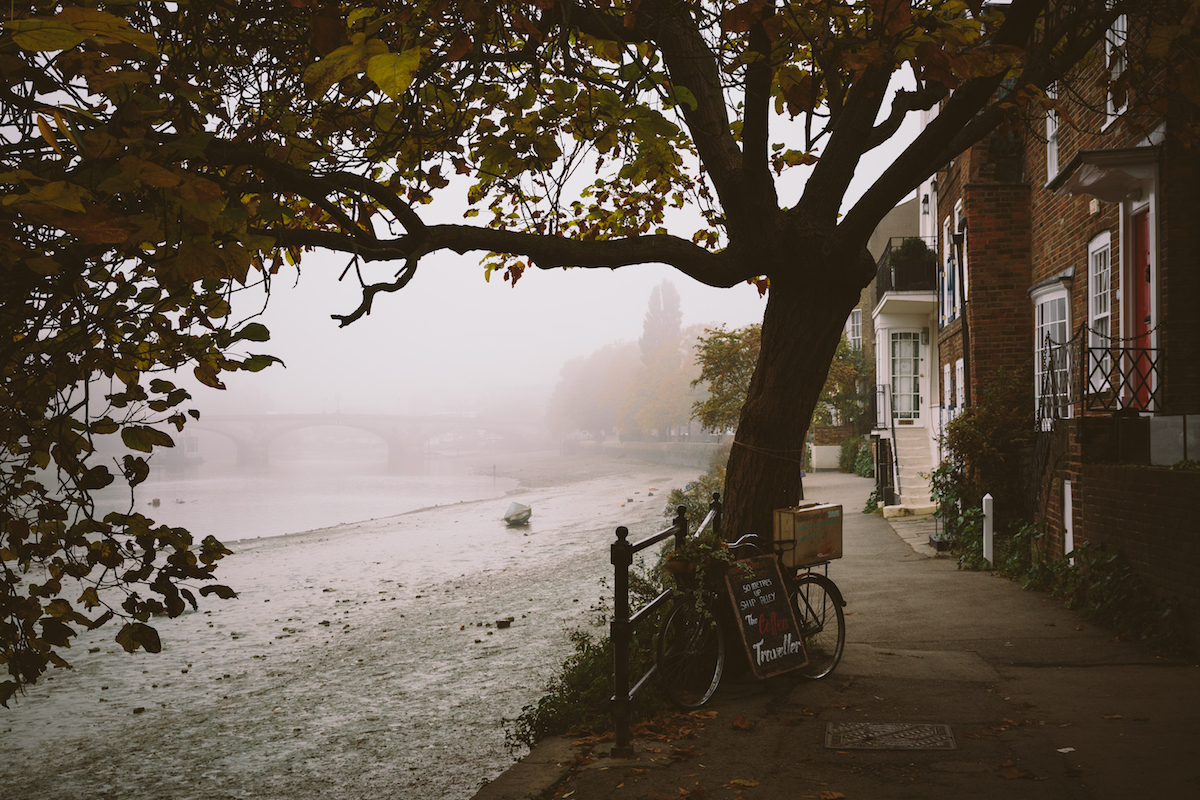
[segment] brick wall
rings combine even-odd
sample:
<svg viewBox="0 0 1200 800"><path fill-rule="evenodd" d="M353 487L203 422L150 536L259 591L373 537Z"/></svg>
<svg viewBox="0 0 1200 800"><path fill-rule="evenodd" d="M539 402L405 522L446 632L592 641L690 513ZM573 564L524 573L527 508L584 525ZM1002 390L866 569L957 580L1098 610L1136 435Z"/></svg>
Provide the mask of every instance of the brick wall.
<svg viewBox="0 0 1200 800"><path fill-rule="evenodd" d="M1178 600L1193 646L1200 645L1200 530L1195 500L1200 494L1200 472L1173 471L1162 468L1115 465L1083 465L1080 485L1075 488L1075 506L1087 540L1102 543L1119 551L1144 578L1153 591L1165 598Z"/></svg>
<svg viewBox="0 0 1200 800"><path fill-rule="evenodd" d="M1031 384L1033 315L1026 292L1031 283L1030 242L1030 186L1021 184L993 184L967 184L964 206L968 221L967 238L968 291L967 320L969 328L971 375L971 403L977 403L985 388L1003 371Z"/></svg>
<svg viewBox="0 0 1200 800"><path fill-rule="evenodd" d="M840 446L844 440L854 435L853 426L849 425L841 425L837 426L813 427L814 446Z"/></svg>
<svg viewBox="0 0 1200 800"><path fill-rule="evenodd" d="M1170 168L1162 170L1160 273L1160 344L1169 358L1164 375L1164 412L1170 414L1200 414L1200 315L1197 311L1197 303L1200 298L1200 237L1196 224L1200 216L1200 153L1183 147L1172 139L1163 149L1163 160Z"/></svg>

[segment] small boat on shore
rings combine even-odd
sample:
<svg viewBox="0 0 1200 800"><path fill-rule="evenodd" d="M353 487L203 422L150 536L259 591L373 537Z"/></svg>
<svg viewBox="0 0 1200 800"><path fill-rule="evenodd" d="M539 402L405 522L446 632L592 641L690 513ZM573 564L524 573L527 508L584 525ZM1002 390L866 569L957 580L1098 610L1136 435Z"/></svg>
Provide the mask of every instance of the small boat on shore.
<svg viewBox="0 0 1200 800"><path fill-rule="evenodd" d="M518 526L528 524L532 514L532 511L530 507L516 502L512 502L503 517L504 521L510 526Z"/></svg>

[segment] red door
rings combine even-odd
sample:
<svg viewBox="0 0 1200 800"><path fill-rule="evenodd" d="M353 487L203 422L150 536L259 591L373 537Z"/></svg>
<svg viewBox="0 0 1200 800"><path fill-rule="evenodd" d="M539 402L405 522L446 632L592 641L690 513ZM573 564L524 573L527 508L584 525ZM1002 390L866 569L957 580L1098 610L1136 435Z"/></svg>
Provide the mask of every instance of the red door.
<svg viewBox="0 0 1200 800"><path fill-rule="evenodd" d="M1153 383L1153 360L1151 356L1152 298L1149 216L1148 210L1133 216L1133 273L1131 277L1133 324L1133 370L1129 378L1129 386L1133 393L1133 401L1139 410L1148 410Z"/></svg>

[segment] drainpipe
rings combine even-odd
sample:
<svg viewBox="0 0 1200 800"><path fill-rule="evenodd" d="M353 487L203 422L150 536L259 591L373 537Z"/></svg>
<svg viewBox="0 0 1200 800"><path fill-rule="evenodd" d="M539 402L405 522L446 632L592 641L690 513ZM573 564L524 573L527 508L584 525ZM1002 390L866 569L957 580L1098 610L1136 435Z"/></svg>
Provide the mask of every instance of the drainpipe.
<svg viewBox="0 0 1200 800"><path fill-rule="evenodd" d="M971 379L970 337L967 310L967 288L964 280L963 261L965 246L966 219L962 218L959 223L959 231L952 236L953 244L955 250L958 284L962 299L961 304L962 333L963 347L963 408L971 406L971 395L970 391Z"/></svg>

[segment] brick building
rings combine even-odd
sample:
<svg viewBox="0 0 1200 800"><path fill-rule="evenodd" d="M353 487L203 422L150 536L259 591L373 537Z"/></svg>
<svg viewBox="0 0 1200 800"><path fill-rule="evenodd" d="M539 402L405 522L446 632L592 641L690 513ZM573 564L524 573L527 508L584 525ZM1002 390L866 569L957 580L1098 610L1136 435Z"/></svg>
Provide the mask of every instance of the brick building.
<svg viewBox="0 0 1200 800"><path fill-rule="evenodd" d="M1200 150L1181 145L1172 120L1136 118L1109 92L1107 77L1123 67L1122 43L1137 26L1120 17L1100 58L1072 81L1073 92L1046 92L1055 101L1024 129L996 133L953 160L923 190L936 214L938 249L936 378L939 388L933 435L1004 375L1028 386L1036 414L1036 443L1027 461L1027 508L1022 511L1044 523L1050 555L1061 556L1085 540L1107 543L1121 552L1158 592L1181 603L1195 643L1200 640L1200 524L1188 500L1200 495L1200 472L1168 469L1181 460L1200 461Z"/></svg>

